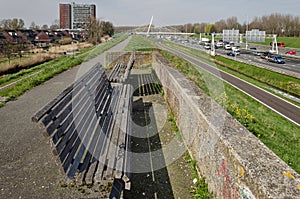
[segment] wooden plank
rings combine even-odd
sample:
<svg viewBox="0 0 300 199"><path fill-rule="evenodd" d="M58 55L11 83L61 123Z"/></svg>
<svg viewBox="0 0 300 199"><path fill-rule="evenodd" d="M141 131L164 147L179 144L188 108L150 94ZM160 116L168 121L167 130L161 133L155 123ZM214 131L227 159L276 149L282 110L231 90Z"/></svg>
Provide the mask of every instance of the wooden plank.
<svg viewBox="0 0 300 199"><path fill-rule="evenodd" d="M80 121L80 125L77 129L78 134L76 143L77 143L78 139L80 143L75 145L70 145L66 146L66 150L71 152L72 156L70 155L67 157L63 164L64 164L64 168L66 167L73 162L70 168L67 173L68 177L72 178L74 175L79 165L85 150L88 148L90 136L94 130L95 126L96 120L97 119L95 114L92 110L93 105L89 105L89 106L86 110L86 112ZM72 152L75 151L75 153Z"/></svg>
<svg viewBox="0 0 300 199"><path fill-rule="evenodd" d="M95 125L96 128L93 135L91 137L91 142L88 148L88 149L83 156L85 159L81 161L83 163L80 169L80 170L85 169L86 169L91 159L95 149L98 138L103 134L102 130L102 126L108 114L107 113L110 106L111 98L109 95L107 101L102 111L104 112L106 112L99 117L98 118L97 122ZM96 117L96 114L95 115Z"/></svg>
<svg viewBox="0 0 300 199"><path fill-rule="evenodd" d="M80 109L82 104L87 100L88 96L86 92L85 93L84 88L81 88L82 91L75 96L72 97L74 98L65 105L66 106L67 106L64 111L61 112L63 113L57 113L57 115L55 117L54 115L50 117L54 117L52 123L51 122L47 128L47 131L50 137L51 135L52 137L52 133L58 128L62 125L66 118L67 118L74 113L78 112L78 109Z"/></svg>
<svg viewBox="0 0 300 199"><path fill-rule="evenodd" d="M52 139L55 145L61 136L65 134L65 130L75 121L78 115L82 110L88 102L88 97L87 93L84 93L84 96L79 96L83 98L79 101L79 103L74 102L69 104L69 107L71 110L69 114L66 119L62 122L58 128L57 132L54 134ZM49 132L52 130L48 129L46 130ZM50 125L49 128L51 127Z"/></svg>
<svg viewBox="0 0 300 199"><path fill-rule="evenodd" d="M81 141L80 145L76 151L76 152L73 158L73 162L67 174L69 177L73 177L75 174L80 164L82 159L84 159L84 155L86 150L89 150L89 146L91 141L91 135L93 134L95 126L95 122L94 124L95 119L93 119L92 118L92 123L89 124L89 120L85 123L89 125L86 131L86 129L83 129L83 134L82 132L83 138L77 138L81 140ZM93 118L96 118L94 114L92 114L93 116ZM76 148L72 149L75 150L75 149Z"/></svg>
<svg viewBox="0 0 300 199"><path fill-rule="evenodd" d="M44 117L42 121L45 127L46 126L50 123L51 120L56 120L57 116L66 105L72 101L73 105L76 97L77 98L81 99L82 92L86 92L86 89L83 89L85 82L81 81L83 82L79 82L77 86L62 99L53 107L50 113ZM89 76L90 80L95 80L95 76L96 78L98 74L96 73L94 74L90 74ZM48 131L48 135L52 133ZM55 122L58 123L59 125L59 122ZM92 76L94 77L91 77Z"/></svg>
<svg viewBox="0 0 300 199"><path fill-rule="evenodd" d="M115 87L113 91L113 100L111 104L111 108L109 112L111 117L107 118L107 119L103 127L103 132L107 132L107 134L98 141L97 147L95 151L95 157L99 160L99 164L94 178L95 182L100 182L102 178L103 171L106 163L106 160L109 149L109 147L112 141L113 130L114 122L115 121L114 117L116 117L116 110L118 106L119 100L120 91L120 87ZM105 142L102 141L103 138ZM100 143L104 142L103 143L103 144Z"/></svg>
<svg viewBox="0 0 300 199"><path fill-rule="evenodd" d="M129 109L128 105L129 99L128 93L130 92L130 85L124 85L123 90L123 94L121 98L120 99L122 102L122 106L120 106L120 113L118 114L122 114L121 121L121 127L119 135L118 145L118 149L116 165L116 171L115 178L120 179L122 178L123 173L124 159L126 148L126 133L128 122L128 113Z"/></svg>
<svg viewBox="0 0 300 199"><path fill-rule="evenodd" d="M83 129L86 122L86 120L88 120L91 113L92 104L87 100L87 101L86 105L83 105L82 108L75 117L74 121L75 123L75 127L76 131L72 134L71 141L67 140L67 144L60 155L60 157L64 160L67 155L71 149L71 148L75 147L73 145L73 143L76 139L77 138L81 136L82 138L83 136L78 133L82 133L82 129Z"/></svg>
<svg viewBox="0 0 300 199"><path fill-rule="evenodd" d="M69 111L74 113L78 113L80 109L78 109L82 107L80 106L83 106L83 101L84 103L86 99L87 100L88 96L89 98L87 91L86 93L85 91L84 96L80 95L76 96L76 97L72 103L66 108L72 109ZM62 124L62 129L66 129L71 120L69 119L71 118L67 118L66 122ZM61 134L62 134L63 131L59 131L57 132L58 136L55 135L53 140L55 144ZM83 100L80 102L76 102L76 98L77 100L78 98ZM65 118L64 114L63 116L62 114L62 118ZM100 77L103 78L103 76ZM72 113L71 114L72 117ZM54 127L56 127L55 125ZM74 104L76 105L73 105ZM76 107L73 107L74 106Z"/></svg>
<svg viewBox="0 0 300 199"><path fill-rule="evenodd" d="M84 75L76 81L69 86L64 90L55 98L46 105L36 113L34 115L32 118L33 123L34 122L37 122L50 110L66 95L74 89L78 83L82 81L89 73L93 73L101 67L102 66L98 64L93 67Z"/></svg>
<svg viewBox="0 0 300 199"><path fill-rule="evenodd" d="M124 100L122 100L125 96L125 91L124 93L122 88L120 99L119 97L119 102L120 100L117 110L117 115L116 119L114 123L113 135L111 145L110 143L107 159L108 157L108 163L107 167L106 176L107 179L111 179L113 176L113 172L115 168L115 165L117 158L118 149L121 145L121 143L119 143L119 135L120 135L122 130L121 128L122 126L121 121L123 108L124 104Z"/></svg>
<svg viewBox="0 0 300 199"><path fill-rule="evenodd" d="M122 180L124 181L126 190L130 190L131 186L131 181L130 183L131 175L131 153L131 145L132 121L131 117L132 113L132 99L133 101L131 94L129 96L128 105L129 109L127 119L128 119L127 123L126 142L125 159L124 164L123 175ZM131 90L130 92L132 92L132 87Z"/></svg>

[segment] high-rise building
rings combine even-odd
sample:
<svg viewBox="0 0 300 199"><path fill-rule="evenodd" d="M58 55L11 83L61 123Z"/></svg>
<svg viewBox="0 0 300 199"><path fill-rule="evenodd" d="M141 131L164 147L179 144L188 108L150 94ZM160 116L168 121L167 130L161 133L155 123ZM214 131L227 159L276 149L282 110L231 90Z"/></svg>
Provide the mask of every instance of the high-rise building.
<svg viewBox="0 0 300 199"><path fill-rule="evenodd" d="M86 28L90 21L91 16L96 18L96 6L93 4L77 4L73 2L72 4L60 4L60 28L63 29L82 29Z"/></svg>
<svg viewBox="0 0 300 199"><path fill-rule="evenodd" d="M60 28L63 29L71 29L71 5L69 4L61 4L59 5L60 9Z"/></svg>

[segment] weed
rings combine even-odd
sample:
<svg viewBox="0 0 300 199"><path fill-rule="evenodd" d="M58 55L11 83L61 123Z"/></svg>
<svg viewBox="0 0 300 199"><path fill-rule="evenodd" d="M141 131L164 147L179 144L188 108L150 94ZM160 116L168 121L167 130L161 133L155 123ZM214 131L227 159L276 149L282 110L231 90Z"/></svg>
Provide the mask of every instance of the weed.
<svg viewBox="0 0 300 199"><path fill-rule="evenodd" d="M194 184L192 187L191 193L192 193L194 198L201 199L207 199L212 198L212 192L211 194L208 190L208 185L205 181L205 178L199 178L199 176L197 170L196 163L191 157L189 154L190 153L186 153L185 159L187 163L190 163L190 167L189 168L192 175L193 180Z"/></svg>

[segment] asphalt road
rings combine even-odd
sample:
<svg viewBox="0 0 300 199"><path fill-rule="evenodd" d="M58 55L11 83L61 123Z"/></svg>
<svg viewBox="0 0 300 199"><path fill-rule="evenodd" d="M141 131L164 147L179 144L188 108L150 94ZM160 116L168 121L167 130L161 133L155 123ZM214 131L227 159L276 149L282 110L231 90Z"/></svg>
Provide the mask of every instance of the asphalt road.
<svg viewBox="0 0 300 199"><path fill-rule="evenodd" d="M297 59L292 56L285 57L286 64L278 64L270 62L264 59L262 59L258 56L254 56L250 51L246 51L241 49L241 53L237 58L247 63L251 63L263 66L275 71L292 75L296 77L300 77L300 59ZM194 43L185 43L186 46L200 50L205 50L203 46L201 46L196 42L192 42ZM226 56L227 53L231 51L228 50L222 49L216 49L216 53ZM269 51L257 48L259 49L256 51L262 51L260 52ZM258 47L262 48L262 45ZM265 48L269 49L269 46ZM252 43L251 46L253 46Z"/></svg>
<svg viewBox="0 0 300 199"><path fill-rule="evenodd" d="M280 64L269 62L265 59L260 58L259 56L255 56L248 52L241 50L241 54L237 56L239 57L238 58L243 60L244 61L249 63L250 62L258 64L263 65L276 69L280 69L284 71L287 71L295 73L299 75L300 77L300 60L292 58L293 57L287 58L285 58L285 64ZM225 50L217 49L216 52L221 54L226 55L227 52L231 52Z"/></svg>
<svg viewBox="0 0 300 199"><path fill-rule="evenodd" d="M300 126L300 108L276 96L257 87L244 81L229 74L219 70L214 67L193 58L188 56L185 54L165 46L158 44L162 47L183 58L197 66L224 80L255 99L279 114L296 124Z"/></svg>

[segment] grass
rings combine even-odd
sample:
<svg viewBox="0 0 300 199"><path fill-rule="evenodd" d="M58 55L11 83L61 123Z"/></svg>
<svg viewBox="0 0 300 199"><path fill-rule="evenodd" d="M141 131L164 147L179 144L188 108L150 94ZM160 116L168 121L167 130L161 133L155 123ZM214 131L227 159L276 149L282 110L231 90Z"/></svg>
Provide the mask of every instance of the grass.
<svg viewBox="0 0 300 199"><path fill-rule="evenodd" d="M300 97L300 80L297 78L289 76L279 73L244 63L243 63L219 56L211 57L204 52L194 49L189 48L168 42L163 44L170 46L188 54L209 64L213 65L219 69L229 73L242 79L264 89L266 89L276 95L279 95L273 91L272 88L279 90L297 97ZM298 103L287 98L285 99L297 105L299 105Z"/></svg>
<svg viewBox="0 0 300 199"><path fill-rule="evenodd" d="M198 171L197 173L196 163L187 152L186 154L185 158L186 162L190 164L190 167L189 167L192 177L195 181L194 180L194 184L191 188L191 193L193 194L193 198L202 199L209 199L213 197L211 193L208 190L208 185L205 181L205 178L199 178Z"/></svg>
<svg viewBox="0 0 300 199"><path fill-rule="evenodd" d="M191 193L192 193L194 198L205 199L207 199L212 198L212 194L208 191L208 185L205 181L205 178L200 178L197 171L195 159L194 161L187 150L186 154L185 159L186 162L190 164L189 168L192 176L192 179L197 180L191 188ZM175 113L171 112L168 117L168 120L171 124L171 130L175 132L176 132L177 135L179 140L182 141L182 136L180 132L178 127L177 127L175 119L174 114Z"/></svg>
<svg viewBox="0 0 300 199"><path fill-rule="evenodd" d="M267 85L298 97L300 97L300 79L275 72L244 63L239 62L225 58L226 57L217 56L214 58L216 61L216 63L221 65L222 66L230 69L253 79L263 83Z"/></svg>
<svg viewBox="0 0 300 199"><path fill-rule="evenodd" d="M300 48L300 38L298 37L277 37L277 42L281 42L285 43L285 47L292 48ZM273 40L273 38L266 38L265 42L261 43L255 43L258 44L270 46L270 42L274 41Z"/></svg>
<svg viewBox="0 0 300 199"><path fill-rule="evenodd" d="M246 128L260 139L268 147L284 161L295 170L300 173L300 150L300 127L294 124L278 114L269 109L241 91L224 82L224 92L220 96L214 97L216 101L220 103L232 115L239 121L246 126ZM197 68L190 63L166 51L161 51L161 53L165 58L169 60L171 65L177 68L186 76L208 94L213 96L214 90L210 87L208 90L205 79L209 79L213 82L218 81L216 77L201 69Z"/></svg>
<svg viewBox="0 0 300 199"><path fill-rule="evenodd" d="M126 51L134 51L132 50L141 51L150 51L154 49L157 49L157 46L155 44L156 39L148 39L141 36L135 35L133 35L131 40L125 48Z"/></svg>
<svg viewBox="0 0 300 199"><path fill-rule="evenodd" d="M258 102L254 99L232 86L224 82L224 92L216 96L217 91L210 86L207 81L214 82L218 81L217 78L204 70L197 68L189 62L177 56L172 54L167 51L161 50L161 54L170 62L171 66L176 68L208 94L212 97L251 132L263 142L269 148L297 172L300 173L300 145L300 127L289 121ZM299 80L280 74L272 72L248 65L239 65L238 63L227 60L216 60L219 62L225 61L222 65L227 64L229 68L236 64L234 73L239 74L238 70L247 71L250 66L251 74L243 76L251 80L250 76L253 74L259 77L264 81L270 84L270 82L277 83L276 88L281 87L285 89L291 89L287 91L297 93L297 91L292 91L295 89L281 83L282 80L287 82L294 81L296 85L299 85ZM203 52L196 50L187 48L183 50L182 48L174 45L171 46L178 49L178 48L188 54L193 56L202 61L217 66L210 56ZM143 38L141 45L145 43L146 38ZM218 67L224 68L224 66L219 65ZM229 71L233 69L225 68ZM263 75L257 75L258 73L262 73ZM256 80L252 80L250 81L259 82ZM139 46L137 43L135 46Z"/></svg>
<svg viewBox="0 0 300 199"><path fill-rule="evenodd" d="M124 35L102 45L99 45L95 47L91 47L82 51L76 56L70 55L61 57L58 59L50 61L27 70L21 71L18 73L10 75L0 79L0 85L4 85L8 82L12 82L24 77L35 72L40 71L37 75L32 76L21 81L20 81L13 86L4 90L0 91L0 97L6 97L5 102L12 100L21 95L27 91L40 84L48 80L54 76L60 73L69 69L70 68L78 65L85 61L90 59L102 53L127 38L128 37ZM1 102L0 107L6 103Z"/></svg>
<svg viewBox="0 0 300 199"><path fill-rule="evenodd" d="M171 130L177 133L176 134L177 136L179 141L182 141L182 139L183 141L182 136L180 132L178 126L177 128L175 117L173 112L171 112L168 118L168 120L171 124Z"/></svg>

